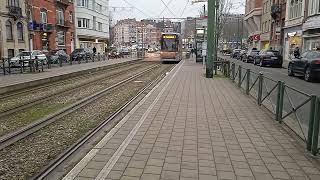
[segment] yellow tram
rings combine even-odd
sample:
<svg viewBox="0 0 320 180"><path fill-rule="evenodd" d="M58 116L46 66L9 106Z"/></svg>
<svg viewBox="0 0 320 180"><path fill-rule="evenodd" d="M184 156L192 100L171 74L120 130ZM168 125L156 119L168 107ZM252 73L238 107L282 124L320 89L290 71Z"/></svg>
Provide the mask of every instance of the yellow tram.
<svg viewBox="0 0 320 180"><path fill-rule="evenodd" d="M177 33L163 33L161 36L160 43L161 47L160 54L160 60L163 62L180 62L182 59L182 46L181 35Z"/></svg>

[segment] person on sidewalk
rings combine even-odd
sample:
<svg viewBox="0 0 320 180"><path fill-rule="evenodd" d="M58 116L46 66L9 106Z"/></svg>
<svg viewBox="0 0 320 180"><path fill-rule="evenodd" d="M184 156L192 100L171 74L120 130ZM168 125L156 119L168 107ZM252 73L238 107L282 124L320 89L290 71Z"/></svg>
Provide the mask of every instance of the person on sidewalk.
<svg viewBox="0 0 320 180"><path fill-rule="evenodd" d="M300 58L300 51L299 47L296 47L293 53L295 58Z"/></svg>

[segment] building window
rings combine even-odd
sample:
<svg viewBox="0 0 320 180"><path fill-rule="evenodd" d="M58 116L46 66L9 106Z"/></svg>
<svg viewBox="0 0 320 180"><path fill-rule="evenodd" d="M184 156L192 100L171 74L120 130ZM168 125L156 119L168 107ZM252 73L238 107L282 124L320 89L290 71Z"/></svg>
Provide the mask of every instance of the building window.
<svg viewBox="0 0 320 180"><path fill-rule="evenodd" d="M10 58L14 57L14 49L8 49L8 58Z"/></svg>
<svg viewBox="0 0 320 180"><path fill-rule="evenodd" d="M65 32L63 31L58 31L56 36L56 40L58 45L65 45Z"/></svg>
<svg viewBox="0 0 320 180"><path fill-rule="evenodd" d="M96 10L97 12L102 13L102 5L98 4L97 3Z"/></svg>
<svg viewBox="0 0 320 180"><path fill-rule="evenodd" d="M89 28L89 19L82 18L78 18L77 20L78 24L77 22L78 25L78 28Z"/></svg>
<svg viewBox="0 0 320 180"><path fill-rule="evenodd" d="M98 22L98 31L102 31L102 23L100 22Z"/></svg>
<svg viewBox="0 0 320 180"><path fill-rule="evenodd" d="M18 22L17 25L17 36L19 41L23 41L24 40L23 33L23 24L20 22Z"/></svg>
<svg viewBox="0 0 320 180"><path fill-rule="evenodd" d="M309 0L308 14L309 16L313 15L318 14L320 13L320 0Z"/></svg>
<svg viewBox="0 0 320 180"><path fill-rule="evenodd" d="M47 24L47 11L44 9L43 8L40 12L41 23L43 24Z"/></svg>
<svg viewBox="0 0 320 180"><path fill-rule="evenodd" d="M289 19L292 19L297 18L302 16L302 0L291 0L290 4L289 13Z"/></svg>
<svg viewBox="0 0 320 180"><path fill-rule="evenodd" d="M88 8L88 0L77 0L77 6L82 7L84 7Z"/></svg>
<svg viewBox="0 0 320 180"><path fill-rule="evenodd" d="M19 0L7 0L7 5L9 6L20 7L19 4Z"/></svg>
<svg viewBox="0 0 320 180"><path fill-rule="evenodd" d="M13 40L12 24L9 20L8 20L6 22L6 32L7 40Z"/></svg>
<svg viewBox="0 0 320 180"><path fill-rule="evenodd" d="M57 24L62 25L64 25L64 14L62 9L60 8L59 7L56 11L56 16Z"/></svg>
<svg viewBox="0 0 320 180"><path fill-rule="evenodd" d="M73 13L71 12L69 12L69 20L72 24L73 20Z"/></svg>

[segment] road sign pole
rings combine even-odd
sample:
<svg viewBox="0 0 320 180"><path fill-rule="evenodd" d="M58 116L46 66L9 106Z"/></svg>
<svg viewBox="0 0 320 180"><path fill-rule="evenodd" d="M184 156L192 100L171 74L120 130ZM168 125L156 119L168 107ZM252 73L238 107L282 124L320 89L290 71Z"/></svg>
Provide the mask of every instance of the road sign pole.
<svg viewBox="0 0 320 180"><path fill-rule="evenodd" d="M208 0L208 23L207 42L207 50L208 56L207 54L206 72L206 78L213 78L213 66L214 56L215 42L215 25L216 27L215 20L215 8L216 0Z"/></svg>

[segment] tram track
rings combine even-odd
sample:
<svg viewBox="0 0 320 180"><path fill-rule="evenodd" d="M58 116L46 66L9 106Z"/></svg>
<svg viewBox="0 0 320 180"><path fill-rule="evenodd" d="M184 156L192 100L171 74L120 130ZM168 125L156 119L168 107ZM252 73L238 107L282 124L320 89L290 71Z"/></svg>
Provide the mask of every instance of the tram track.
<svg viewBox="0 0 320 180"><path fill-rule="evenodd" d="M107 92L114 88L124 84L131 80L136 78L147 72L148 72L157 67L161 65L154 65L141 72L110 86L92 95L74 103L46 117L28 125L24 127L6 135L0 137L0 150L8 146L29 135L44 127L60 118L69 114L80 108L81 108L90 103L96 100L102 96ZM113 75L117 77L118 74Z"/></svg>
<svg viewBox="0 0 320 180"><path fill-rule="evenodd" d="M38 101L39 102L54 96L54 95L68 91L77 88L77 87L62 88L64 86L75 83L75 82L84 81L80 86L84 86L84 85L96 82L101 79L106 78L103 74L110 74L110 72L114 71L128 67L131 69L130 67L145 63L145 62L138 61L136 62L128 62L119 64L111 65L112 66L102 70L94 72L60 81L54 82L47 85L42 85L37 87L29 88L25 90L14 92L7 94L1 94L0 99L2 99L2 104L0 108L0 118L9 114L13 113L19 109L21 110L25 106L29 104L33 104ZM22 97L26 98L29 96L38 96L35 98L31 97L31 101L25 101L19 102L15 105L9 104L13 101L23 99ZM58 89L58 87L61 87L62 89L55 91L51 94L46 92L54 89ZM39 94L45 92L44 94L39 96ZM91 81L89 80L94 79Z"/></svg>
<svg viewBox="0 0 320 180"><path fill-rule="evenodd" d="M55 163L59 159L61 160L65 153L74 147L81 141L95 130L99 129L99 126L105 122L105 118L109 119L116 115L118 111L124 107L123 103L132 101L137 94L144 95L145 91L140 89L148 89L146 85L160 75L164 75L173 67L165 65L161 65L157 67L150 68L139 75L137 74L125 82L116 86L105 93L101 97L82 107L78 108L71 113L62 117L57 120L8 146L0 150L0 179L27 179L32 177L43 170ZM114 121L108 121L108 126L113 125ZM107 130L103 129L101 133L105 132ZM128 112L123 108L124 113Z"/></svg>
<svg viewBox="0 0 320 180"><path fill-rule="evenodd" d="M30 93L32 93L35 91L44 91L48 89L65 83L72 82L79 80L99 74L112 70L118 69L122 67L128 66L136 64L143 63L143 62L139 60L135 61L131 61L115 64L110 65L101 70L97 70L93 72L89 72L86 74L79 76L71 77L64 80L61 80L53 82L49 84L41 85L22 90L19 90L12 92L0 94L0 99L4 100L6 99L15 97Z"/></svg>
<svg viewBox="0 0 320 180"><path fill-rule="evenodd" d="M161 74L160 76L151 82L137 93L137 95L136 95L129 100L122 106L119 108L113 113L99 124L98 126L93 129L78 141L65 151L61 154L55 159L46 167L39 173L36 176L32 177L33 180L38 179L36 180L41 180L47 178L45 177L49 177L52 172L58 167L63 164L65 160L69 158L75 153L83 146L100 131L103 129L112 122L113 122L115 118L125 111L127 111L127 108L140 98L143 98L147 93L147 91L150 91L160 80L164 78L166 74ZM170 70L170 72L173 68L173 66Z"/></svg>
<svg viewBox="0 0 320 180"><path fill-rule="evenodd" d="M25 101L27 102L12 107L2 111L0 111L0 118L1 118L8 115L17 113L25 109L36 105L54 98L61 95L62 94L68 93L74 91L78 89L78 90L82 88L87 87L96 83L104 79L109 78L109 79L115 77L141 66L145 65L147 64L136 64L133 66L128 66L123 67L123 69L118 72L109 72L108 75L102 75L101 77L95 78L91 81L87 81L83 83L81 83L77 86L73 86L69 88L66 88L56 92L49 95L34 99L30 101ZM118 68L113 69L115 70L118 70L119 66Z"/></svg>

